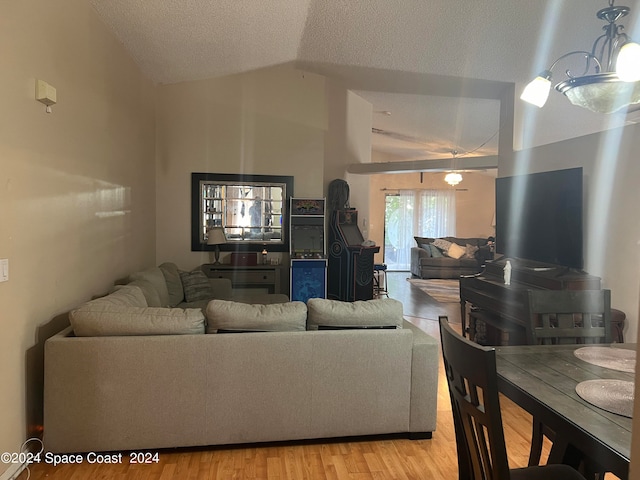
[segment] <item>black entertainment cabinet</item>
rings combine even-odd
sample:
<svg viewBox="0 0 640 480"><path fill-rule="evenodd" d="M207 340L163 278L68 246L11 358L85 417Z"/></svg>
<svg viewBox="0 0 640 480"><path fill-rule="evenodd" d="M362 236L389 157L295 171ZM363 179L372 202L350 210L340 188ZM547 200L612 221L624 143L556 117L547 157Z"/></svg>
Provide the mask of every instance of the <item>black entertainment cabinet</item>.
<svg viewBox="0 0 640 480"><path fill-rule="evenodd" d="M572 268L521 259L504 257L487 263L484 271L477 275L460 277L460 288L461 320L464 333L468 315L476 315L481 319L487 320L495 327L504 332L511 332L511 339L517 343L524 331L528 316L526 298L528 289L569 290L601 290L600 278ZM504 284L504 269L507 259L511 262L512 268L510 285ZM507 337L503 337L506 343Z"/></svg>
<svg viewBox="0 0 640 480"><path fill-rule="evenodd" d="M369 300L373 298L374 255L380 250L380 246L363 246L364 239L357 223L357 210L352 208L343 210L334 210L331 215L329 226L329 244L327 295L328 299L350 302L361 300Z"/></svg>

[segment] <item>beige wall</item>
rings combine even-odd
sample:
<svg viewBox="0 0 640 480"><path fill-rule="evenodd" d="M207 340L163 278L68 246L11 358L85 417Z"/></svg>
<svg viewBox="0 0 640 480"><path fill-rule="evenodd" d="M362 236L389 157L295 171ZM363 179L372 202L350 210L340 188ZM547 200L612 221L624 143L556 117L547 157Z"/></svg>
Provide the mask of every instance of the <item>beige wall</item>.
<svg viewBox="0 0 640 480"><path fill-rule="evenodd" d="M463 173L463 181L455 187L456 195L456 237L487 237L495 234L494 229L491 225L495 203L495 179L492 175L476 173ZM369 204L371 215L369 236L377 245L384 246L384 222L385 196L388 191L394 192L400 189L451 189L444 181L444 173L422 173L422 183L420 173L415 173L389 174L370 175L371 185ZM383 262L383 248L376 256L376 262Z"/></svg>
<svg viewBox="0 0 640 480"><path fill-rule="evenodd" d="M285 66L281 66L222 78L157 87L157 262L173 261L182 269L190 269L209 261L210 253L190 251L191 210L190 205L190 180L192 172L294 175L294 195L301 197L323 197L324 142L327 125L324 78Z"/></svg>
<svg viewBox="0 0 640 480"><path fill-rule="evenodd" d="M294 175L294 195L301 197L326 197L328 183L335 178L345 178L350 184L352 195L364 212L360 218L367 218L369 183L367 177L346 175L346 164L369 161L371 136L371 105L336 82L284 65L239 75L157 87L157 224L157 262L172 261L186 270L210 261L210 253L190 251L190 176L192 172Z"/></svg>
<svg viewBox="0 0 640 480"><path fill-rule="evenodd" d="M365 230L370 216L368 201L370 185L367 176L348 174L347 170L348 164L366 163L371 161L371 145L372 105L361 97L348 90L339 82L335 80L327 80L327 103L329 128L325 144L324 173L324 191L327 196L328 184L335 179L345 180L349 185L349 202L351 207L358 209L358 223L361 230Z"/></svg>
<svg viewBox="0 0 640 480"><path fill-rule="evenodd" d="M345 165L353 163L371 163L372 105L361 97L349 91L347 97L347 116ZM350 206L358 210L358 224L366 240L367 238L371 216L376 214L370 208L369 200L370 190L370 182L366 175L355 175L347 173L344 178L348 182L350 189Z"/></svg>
<svg viewBox="0 0 640 480"><path fill-rule="evenodd" d="M74 305L106 292L114 280L137 268L151 266L155 260L154 135L154 104L152 84L144 79L131 59L98 19L85 1L47 2L40 0L4 1L0 18L0 190L0 258L9 258L9 282L0 283L0 379L0 451L17 452L27 435L25 426L35 430L41 421L42 346L43 338L66 323L66 312ZM44 79L56 88L58 102L47 115L44 105L34 100L35 78ZM0 462L0 473L8 467Z"/></svg>

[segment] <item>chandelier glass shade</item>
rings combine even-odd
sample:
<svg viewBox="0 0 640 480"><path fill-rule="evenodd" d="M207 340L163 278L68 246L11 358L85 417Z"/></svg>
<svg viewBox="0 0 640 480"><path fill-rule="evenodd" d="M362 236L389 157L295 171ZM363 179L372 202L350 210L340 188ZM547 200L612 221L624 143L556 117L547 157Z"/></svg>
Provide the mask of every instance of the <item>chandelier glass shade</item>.
<svg viewBox="0 0 640 480"><path fill-rule="evenodd" d="M572 104L600 113L612 113L633 104L640 103L640 45L630 40L623 30L623 26L615 23L630 12L630 7L613 5L615 0L609 0L609 6L597 12L597 17L607 22L603 29L605 33L598 37L594 43L591 51L574 51L566 53L553 62L549 68L541 73L526 86L520 98L529 103L541 107L545 104L551 87L552 71L561 61L574 56L582 56L585 62L582 75L575 75L569 70L565 71L567 78L556 85L555 89L566 96Z"/></svg>

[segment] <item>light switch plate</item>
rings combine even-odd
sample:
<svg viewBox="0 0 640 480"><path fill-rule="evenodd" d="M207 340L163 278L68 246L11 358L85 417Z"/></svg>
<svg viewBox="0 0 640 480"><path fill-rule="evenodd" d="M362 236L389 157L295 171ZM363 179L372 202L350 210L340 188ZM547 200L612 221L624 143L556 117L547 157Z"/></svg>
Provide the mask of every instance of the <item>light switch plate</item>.
<svg viewBox="0 0 640 480"><path fill-rule="evenodd" d="M9 280L9 260L7 259L0 259L0 282L4 282Z"/></svg>

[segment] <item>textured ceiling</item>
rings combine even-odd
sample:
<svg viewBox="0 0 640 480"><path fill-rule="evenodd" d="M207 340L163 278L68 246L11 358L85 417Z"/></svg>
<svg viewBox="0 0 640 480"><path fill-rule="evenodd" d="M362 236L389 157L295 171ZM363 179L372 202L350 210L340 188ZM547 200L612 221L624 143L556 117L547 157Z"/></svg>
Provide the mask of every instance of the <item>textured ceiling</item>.
<svg viewBox="0 0 640 480"><path fill-rule="evenodd" d="M493 93L476 95L482 89L499 91L505 83L515 83L517 96L526 82L563 52L590 49L603 24L594 13L609 4L606 0L184 0L89 0L93 7L124 45L146 75L158 84L196 80L238 73L286 63L327 76L337 77L373 105L373 112L390 111L391 115L373 113L373 128L386 133L373 135L374 149L408 158L444 158L454 149L476 155L494 155L497 149L499 103ZM570 105L561 95L554 92L543 110L525 107L516 99L516 148L526 148L587 134L626 123L623 115L603 116ZM628 33L640 39L637 23L638 0L623 1L634 10L624 22Z"/></svg>

